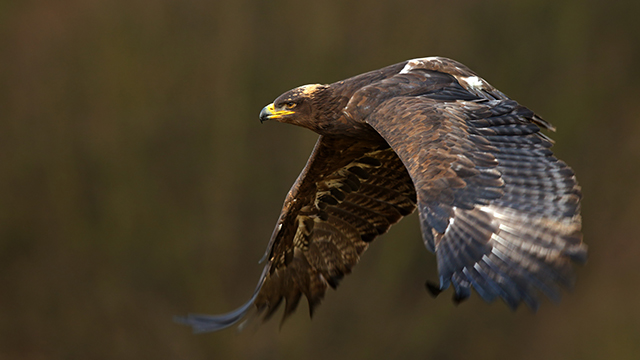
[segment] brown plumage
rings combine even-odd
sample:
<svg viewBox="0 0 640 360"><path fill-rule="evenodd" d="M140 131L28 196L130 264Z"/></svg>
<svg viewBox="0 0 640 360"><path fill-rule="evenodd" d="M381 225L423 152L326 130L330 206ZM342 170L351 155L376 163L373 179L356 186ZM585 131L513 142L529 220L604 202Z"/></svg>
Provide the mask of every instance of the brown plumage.
<svg viewBox="0 0 640 360"><path fill-rule="evenodd" d="M328 85L307 85L286 92L261 111L260 121L271 120L307 127L321 135L305 167L286 197L282 211L265 253L266 265L253 297L238 310L218 316L190 315L177 321L193 326L195 332L220 330L236 323L253 307L267 320L285 299L284 319L294 311L302 296L306 296L311 313L322 299L327 287L336 288L340 279L349 273L371 241L418 207L424 243L437 256L440 285L428 283L427 288L435 295L453 283L457 302L469 297L472 287L487 302L500 297L513 309L523 302L536 310L540 292L555 300L560 298L560 288L570 286L573 280L572 261L585 262L587 246L582 242L580 210L581 192L573 172L566 164L554 157L550 149L552 141L540 132L540 127L553 130L550 124L494 88L462 64L446 58L432 57L410 60Z"/></svg>

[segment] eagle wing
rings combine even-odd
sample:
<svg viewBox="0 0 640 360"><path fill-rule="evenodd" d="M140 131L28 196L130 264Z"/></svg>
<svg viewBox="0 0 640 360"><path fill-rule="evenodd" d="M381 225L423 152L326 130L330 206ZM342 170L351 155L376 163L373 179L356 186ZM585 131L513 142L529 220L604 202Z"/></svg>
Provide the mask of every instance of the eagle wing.
<svg viewBox="0 0 640 360"><path fill-rule="evenodd" d="M284 298L285 302L284 319L294 311L303 295L308 299L310 314L322 299L327 287L335 288L342 277L349 273L371 241L377 236L388 231L390 226L416 209L416 195L412 181L405 167L393 150L381 138L379 143L361 142L350 139L321 136L318 141L306 165L286 197L281 214L275 228L265 254L268 261L252 298L241 307L229 313L216 316L192 314L176 321L192 326L196 332L216 331L231 326L243 318L254 305L265 321L277 310Z"/></svg>
<svg viewBox="0 0 640 360"><path fill-rule="evenodd" d="M415 185L423 237L426 247L437 255L440 286L427 284L434 295L453 284L457 301L467 298L472 287L488 302L500 297L513 309L523 301L535 310L539 303L537 293L541 291L553 300L560 298L559 286L570 286L573 280L571 261L585 261L587 247L582 243L580 209L581 191L573 172L565 163L554 157L550 149L552 141L540 132L540 127L552 127L528 109L509 99L463 66L448 59L433 58L411 62L396 76L363 88L352 99L347 109L352 117L360 116L384 138L404 163Z"/></svg>

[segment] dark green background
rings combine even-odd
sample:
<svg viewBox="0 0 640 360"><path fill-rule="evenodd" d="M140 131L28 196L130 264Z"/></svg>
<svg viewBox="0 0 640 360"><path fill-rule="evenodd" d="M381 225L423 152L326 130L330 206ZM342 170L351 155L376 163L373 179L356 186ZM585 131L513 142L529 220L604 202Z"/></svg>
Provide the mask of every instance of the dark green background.
<svg viewBox="0 0 640 360"><path fill-rule="evenodd" d="M640 243L639 235L640 195L640 3L636 1L318 1L106 0L32 1L0 1L0 359L502 359L637 359L640 353ZM433 300L422 286L426 279L436 280L435 259L423 247L415 214L373 244L337 292L329 291L312 322L308 319L306 303L279 331L277 319L238 334L233 330L198 336L171 321L172 316L194 312L217 313L233 309L249 298L262 267L257 264L275 224L284 196L307 159L316 137L310 131L274 123L259 125L258 111L283 91L302 84L331 82L407 59L432 55L448 56L465 63L498 88L557 126L555 153L574 167L584 191L583 214L584 234L590 250L588 265L578 268L578 285L557 305L546 301L536 315L524 307L513 313L503 303L486 304L476 297L457 307L450 302L451 291Z"/></svg>

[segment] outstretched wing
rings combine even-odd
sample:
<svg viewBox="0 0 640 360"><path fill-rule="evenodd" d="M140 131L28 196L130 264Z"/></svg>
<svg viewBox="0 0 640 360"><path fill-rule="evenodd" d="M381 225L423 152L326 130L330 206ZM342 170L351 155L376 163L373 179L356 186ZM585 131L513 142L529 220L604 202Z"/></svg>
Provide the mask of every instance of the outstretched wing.
<svg viewBox="0 0 640 360"><path fill-rule="evenodd" d="M220 330L234 324L244 317L253 305L267 320L277 309L284 298L286 304L283 320L294 311L303 295L307 298L311 314L322 299L327 287L335 288L342 277L349 273L371 241L377 236L386 232L390 226L416 209L416 196L412 181L403 164L392 149L382 140L377 144L321 136L307 164L285 199L283 209L265 254L268 261L253 296L245 305L230 313L218 316L192 315L176 320L192 326L196 332Z"/></svg>
<svg viewBox="0 0 640 360"><path fill-rule="evenodd" d="M427 58L408 63L400 74L365 88L354 95L348 108L354 118L359 116L379 132L403 161L415 185L423 237L427 248L437 254L440 286L429 285L434 294L453 283L457 300L468 298L472 287L488 302L500 296L512 309L524 302L534 309L538 307L537 293L541 291L552 299L560 298L559 286L570 286L573 278L571 260L585 261L587 248L582 242L579 208L581 192L573 172L565 163L555 158L550 149L552 141L539 132L539 126L552 127L527 109L493 88L462 65L447 59Z"/></svg>

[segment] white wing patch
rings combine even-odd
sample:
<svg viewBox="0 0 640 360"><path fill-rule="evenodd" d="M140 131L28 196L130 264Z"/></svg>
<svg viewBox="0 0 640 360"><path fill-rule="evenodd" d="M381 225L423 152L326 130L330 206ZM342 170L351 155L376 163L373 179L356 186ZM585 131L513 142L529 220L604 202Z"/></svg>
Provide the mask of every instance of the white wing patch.
<svg viewBox="0 0 640 360"><path fill-rule="evenodd" d="M415 69L426 69L431 68L425 64L431 62L435 61L439 61L440 58L436 56L432 56L430 57L418 58L409 60L402 70L398 73L400 74L404 74L409 72Z"/></svg>
<svg viewBox="0 0 640 360"><path fill-rule="evenodd" d="M399 73L400 74L405 74L418 69L439 71L447 73L451 75L468 91L475 95L482 97L485 96L481 94L486 91L491 91L496 92L485 80L473 74L470 70L466 69L460 64L452 60L436 56L429 57L410 59Z"/></svg>
<svg viewBox="0 0 640 360"><path fill-rule="evenodd" d="M449 225L445 232L445 233L453 226L454 222L456 216L455 215L449 218ZM454 211L454 215L458 207L453 206L452 209Z"/></svg>
<svg viewBox="0 0 640 360"><path fill-rule="evenodd" d="M484 88L485 83L483 79L482 79L477 76L471 76L467 77L459 77L459 80L463 82L470 88L476 90L483 90Z"/></svg>

